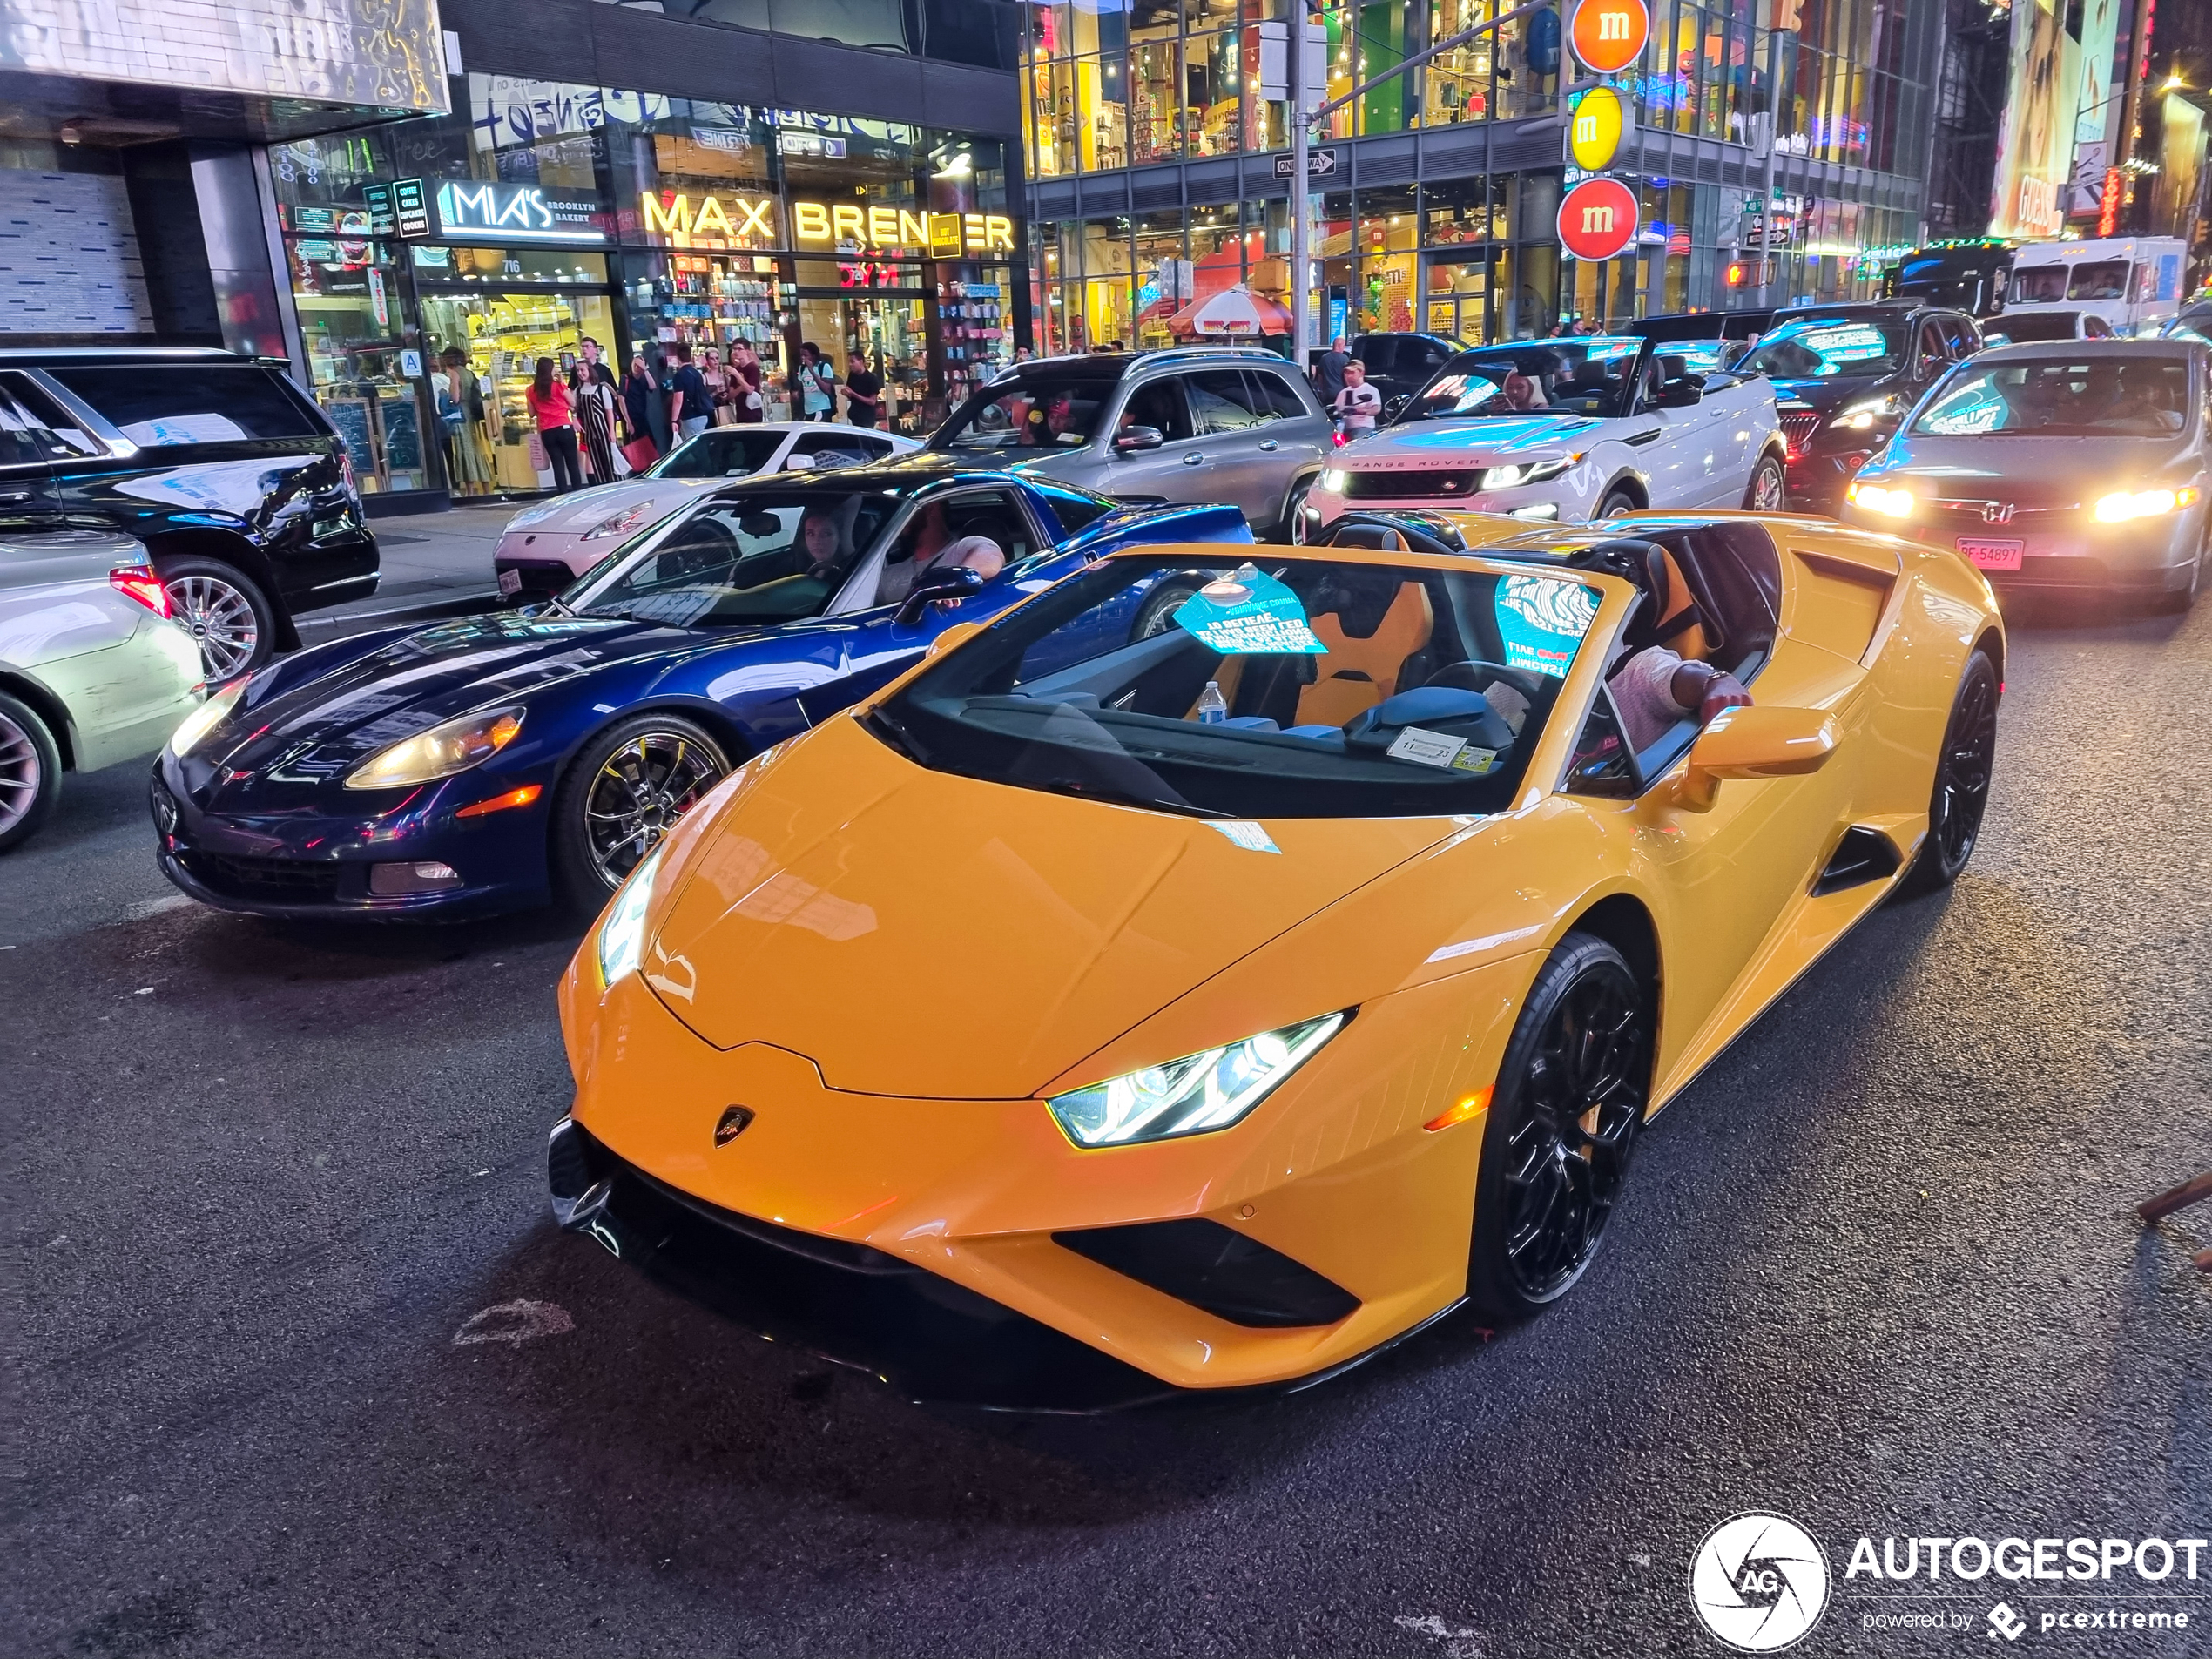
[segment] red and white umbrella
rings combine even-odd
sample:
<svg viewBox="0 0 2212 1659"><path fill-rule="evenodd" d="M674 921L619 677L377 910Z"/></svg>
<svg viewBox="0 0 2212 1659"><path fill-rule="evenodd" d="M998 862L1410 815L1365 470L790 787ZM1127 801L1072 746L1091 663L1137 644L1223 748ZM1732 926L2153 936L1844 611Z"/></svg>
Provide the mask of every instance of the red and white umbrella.
<svg viewBox="0 0 2212 1659"><path fill-rule="evenodd" d="M1291 322L1288 310L1274 300L1253 294L1240 284L1187 306L1169 319L1169 327L1173 333L1229 338L1258 338L1268 334L1288 334Z"/></svg>

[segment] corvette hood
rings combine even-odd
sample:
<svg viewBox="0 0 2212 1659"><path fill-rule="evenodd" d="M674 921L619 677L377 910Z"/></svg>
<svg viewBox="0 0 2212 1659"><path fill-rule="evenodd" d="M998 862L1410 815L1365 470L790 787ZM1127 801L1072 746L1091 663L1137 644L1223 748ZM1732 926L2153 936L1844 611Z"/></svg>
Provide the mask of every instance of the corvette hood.
<svg viewBox="0 0 2212 1659"><path fill-rule="evenodd" d="M723 477L690 479L635 478L588 488L563 496L555 502L524 509L508 523L508 533L573 535L587 532L619 513L644 504L657 509L656 517L675 510L703 490L729 482ZM611 549L616 539L610 537L607 543Z"/></svg>
<svg viewBox="0 0 2212 1659"><path fill-rule="evenodd" d="M1492 463L1508 464L1567 453L1596 438L1602 422L1581 415L1554 414L1416 423L1387 430L1345 448L1336 464L1346 470L1373 471Z"/></svg>
<svg viewBox="0 0 2212 1659"><path fill-rule="evenodd" d="M847 718L752 768L686 864L645 953L647 981L677 1017L718 1049L763 1042L811 1058L833 1089L948 1100L1026 1096L1220 969L1456 829L1452 819L1270 821L1272 852L1242 846L1213 821L1117 806L928 771L895 753ZM1282 1000L1238 1010L1224 1042L1319 1013L1288 987Z"/></svg>

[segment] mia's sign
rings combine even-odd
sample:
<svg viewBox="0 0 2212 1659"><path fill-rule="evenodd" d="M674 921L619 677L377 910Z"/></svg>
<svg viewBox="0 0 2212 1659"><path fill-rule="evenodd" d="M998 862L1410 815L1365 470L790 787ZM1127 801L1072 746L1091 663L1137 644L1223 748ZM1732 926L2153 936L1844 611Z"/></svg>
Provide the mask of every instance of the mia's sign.
<svg viewBox="0 0 2212 1659"><path fill-rule="evenodd" d="M540 185L480 181L450 181L440 186L436 199L441 232L448 239L561 243L603 243L606 238L597 223L595 202L549 196Z"/></svg>

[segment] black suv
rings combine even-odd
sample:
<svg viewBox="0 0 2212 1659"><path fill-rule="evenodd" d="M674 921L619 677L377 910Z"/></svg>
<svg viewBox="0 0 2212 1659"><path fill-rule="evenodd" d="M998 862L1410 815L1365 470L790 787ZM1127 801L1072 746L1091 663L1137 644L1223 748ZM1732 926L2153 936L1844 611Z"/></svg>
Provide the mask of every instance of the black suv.
<svg viewBox="0 0 2212 1659"><path fill-rule="evenodd" d="M1447 361L1469 347L1464 343L1447 337L1415 333L1372 333L1357 336L1347 349L1349 356L1361 361L1368 384L1375 386L1386 402L1396 397L1410 397L1420 390Z"/></svg>
<svg viewBox="0 0 2212 1659"><path fill-rule="evenodd" d="M319 408L289 380L283 365L210 349L0 349L0 536L69 527L118 530L146 544L179 619L194 631L210 681L232 678L298 643L294 615L374 593L380 562L341 442Z"/></svg>
<svg viewBox="0 0 2212 1659"><path fill-rule="evenodd" d="M1738 374L1764 374L1772 381L1786 447L1787 488L1793 503L1833 513L1858 468L1889 439L1925 389L1950 368L1983 347L1977 325L1965 312L1901 301L1819 305L1777 310L1756 347L1733 366Z"/></svg>

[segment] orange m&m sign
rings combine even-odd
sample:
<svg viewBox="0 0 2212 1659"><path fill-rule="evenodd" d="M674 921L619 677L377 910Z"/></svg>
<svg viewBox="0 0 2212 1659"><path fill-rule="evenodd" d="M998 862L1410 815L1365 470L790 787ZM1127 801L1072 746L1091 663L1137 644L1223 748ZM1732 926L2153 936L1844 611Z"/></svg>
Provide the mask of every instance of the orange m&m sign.
<svg viewBox="0 0 2212 1659"><path fill-rule="evenodd" d="M1650 24L1645 0L1581 0L1571 24L1571 42L1576 57L1590 71L1612 74L1629 67L1640 57L1649 37Z"/></svg>

